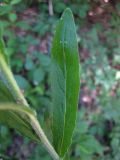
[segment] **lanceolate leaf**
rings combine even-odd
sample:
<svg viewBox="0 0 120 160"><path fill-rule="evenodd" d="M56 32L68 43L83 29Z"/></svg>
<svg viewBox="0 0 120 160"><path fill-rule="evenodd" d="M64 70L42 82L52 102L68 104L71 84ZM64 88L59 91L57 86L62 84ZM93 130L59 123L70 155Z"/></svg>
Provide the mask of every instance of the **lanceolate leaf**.
<svg viewBox="0 0 120 160"><path fill-rule="evenodd" d="M53 40L52 53L52 68L51 79L52 87L53 109L53 139L54 147L61 157L63 157L71 143L71 139L73 134L74 126L75 128L76 116L77 106L78 102L79 84L79 62L78 49L76 33L74 21L72 13L70 9L66 9L57 25L55 35Z"/></svg>

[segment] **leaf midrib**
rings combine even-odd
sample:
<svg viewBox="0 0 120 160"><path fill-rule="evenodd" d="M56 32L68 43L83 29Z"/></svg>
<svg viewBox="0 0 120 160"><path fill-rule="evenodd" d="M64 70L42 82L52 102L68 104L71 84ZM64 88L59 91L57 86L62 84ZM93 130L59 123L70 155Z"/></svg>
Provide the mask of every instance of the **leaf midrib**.
<svg viewBox="0 0 120 160"><path fill-rule="evenodd" d="M65 108L64 119L63 130L63 134L61 142L60 151L60 156L61 154L62 149L64 138L64 136L65 132L64 132L66 120L66 101L67 97L66 90L67 76L66 65L66 61L65 48L66 40L65 40L66 26L65 27L63 37L63 52L64 62L65 76Z"/></svg>

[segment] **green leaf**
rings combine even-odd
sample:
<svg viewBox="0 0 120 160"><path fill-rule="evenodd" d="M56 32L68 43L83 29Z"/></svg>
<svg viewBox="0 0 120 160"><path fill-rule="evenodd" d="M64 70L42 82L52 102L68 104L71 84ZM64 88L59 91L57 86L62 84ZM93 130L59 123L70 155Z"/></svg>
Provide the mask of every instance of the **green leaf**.
<svg viewBox="0 0 120 160"><path fill-rule="evenodd" d="M35 71L34 69L33 78L33 82L36 86L37 85L41 82L42 82L45 76L45 73L43 69L41 68L43 67L41 67L37 68Z"/></svg>
<svg viewBox="0 0 120 160"><path fill-rule="evenodd" d="M31 57L29 56L26 57L25 68L27 70L32 70L35 66Z"/></svg>
<svg viewBox="0 0 120 160"><path fill-rule="evenodd" d="M23 105L18 104L14 103L0 103L0 122L1 122L8 126L16 129L21 133L28 137L29 137L34 140L38 142L42 141L41 142L43 143L47 150L53 158L53 159L58 160L59 160L59 157L50 143L44 133L36 117L36 113L31 109L30 108Z"/></svg>
<svg viewBox="0 0 120 160"><path fill-rule="evenodd" d="M76 120L76 115L78 103L79 85L80 85L79 74L79 63L78 48L76 32L74 21L72 13L70 9L66 9L61 18L56 28L56 32L53 40L52 51L52 60L51 79L53 107L53 143L56 150L62 158L67 151L71 143L71 141Z"/></svg>
<svg viewBox="0 0 120 160"><path fill-rule="evenodd" d="M10 5L2 5L4 6L0 6L0 16L7 14L12 10L12 6Z"/></svg>
<svg viewBox="0 0 120 160"><path fill-rule="evenodd" d="M10 127L11 128L17 129L19 132L28 137L34 140L39 141L39 140L31 125L31 117L34 116L34 117L36 116L34 111L31 109L25 106L22 106L15 103L0 103L0 123L2 123Z"/></svg>
<svg viewBox="0 0 120 160"><path fill-rule="evenodd" d="M29 83L23 76L19 75L15 75L14 78L15 76L15 80L16 80L18 85L23 91L29 88L29 86L30 88Z"/></svg>
<svg viewBox="0 0 120 160"><path fill-rule="evenodd" d="M93 136L89 135L81 135L80 139L80 143L79 148L81 155L81 157L85 155L87 156L88 155L95 153L102 154L103 150L102 146L100 144Z"/></svg>
<svg viewBox="0 0 120 160"><path fill-rule="evenodd" d="M12 0L11 3L13 5L17 4L21 2L21 0Z"/></svg>
<svg viewBox="0 0 120 160"><path fill-rule="evenodd" d="M10 13L9 16L9 18L11 22L15 22L17 19L17 15L14 13Z"/></svg>

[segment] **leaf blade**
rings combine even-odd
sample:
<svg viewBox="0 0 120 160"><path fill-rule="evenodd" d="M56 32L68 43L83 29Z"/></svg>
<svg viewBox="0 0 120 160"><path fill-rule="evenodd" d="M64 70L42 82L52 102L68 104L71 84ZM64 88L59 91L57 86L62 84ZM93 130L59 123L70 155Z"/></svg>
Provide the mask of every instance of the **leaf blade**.
<svg viewBox="0 0 120 160"><path fill-rule="evenodd" d="M8 126L8 127L16 129L21 133L26 136L34 140L39 142L39 139L35 132L33 130L29 121L29 117L32 116L36 117L35 116L35 114L33 110L27 107L23 106L17 104L12 102L10 103L6 102L8 103L0 103L0 123L4 123L3 124ZM23 114L25 116L20 116Z"/></svg>
<svg viewBox="0 0 120 160"><path fill-rule="evenodd" d="M73 132L75 126L76 118L77 106L79 90L79 62L78 51L77 40L74 21L71 10L70 9L66 9L57 25L56 30L55 36L53 40L52 53L52 63L51 84L52 88L53 108L53 139L54 147L62 158L67 151L67 150L70 145Z"/></svg>

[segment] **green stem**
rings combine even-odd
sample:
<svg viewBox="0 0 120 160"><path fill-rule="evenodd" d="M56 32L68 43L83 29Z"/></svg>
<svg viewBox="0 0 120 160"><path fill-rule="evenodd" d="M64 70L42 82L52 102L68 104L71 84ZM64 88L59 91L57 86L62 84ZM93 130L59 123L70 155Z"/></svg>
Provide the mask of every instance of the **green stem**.
<svg viewBox="0 0 120 160"><path fill-rule="evenodd" d="M2 55L0 53L0 77L7 87L8 89L12 94L14 98L17 103L22 104L26 106L29 106L23 95L16 82L10 69L6 63Z"/></svg>
<svg viewBox="0 0 120 160"><path fill-rule="evenodd" d="M10 69L4 60L3 56L0 53L0 77L7 87L12 94L16 102L25 106L28 106L29 108L29 105L24 97L24 96L18 86L16 82ZM44 145L46 149L54 160L60 160L60 159L57 153L47 138L42 129L38 121L35 117L31 117L31 125L35 132L38 136L41 141Z"/></svg>
<svg viewBox="0 0 120 160"><path fill-rule="evenodd" d="M40 139L41 141L44 145L51 156L54 160L60 160L59 156L58 155L51 144L50 143L43 131L37 120L36 121L35 117L31 117L31 124L33 128L36 132L36 133Z"/></svg>

